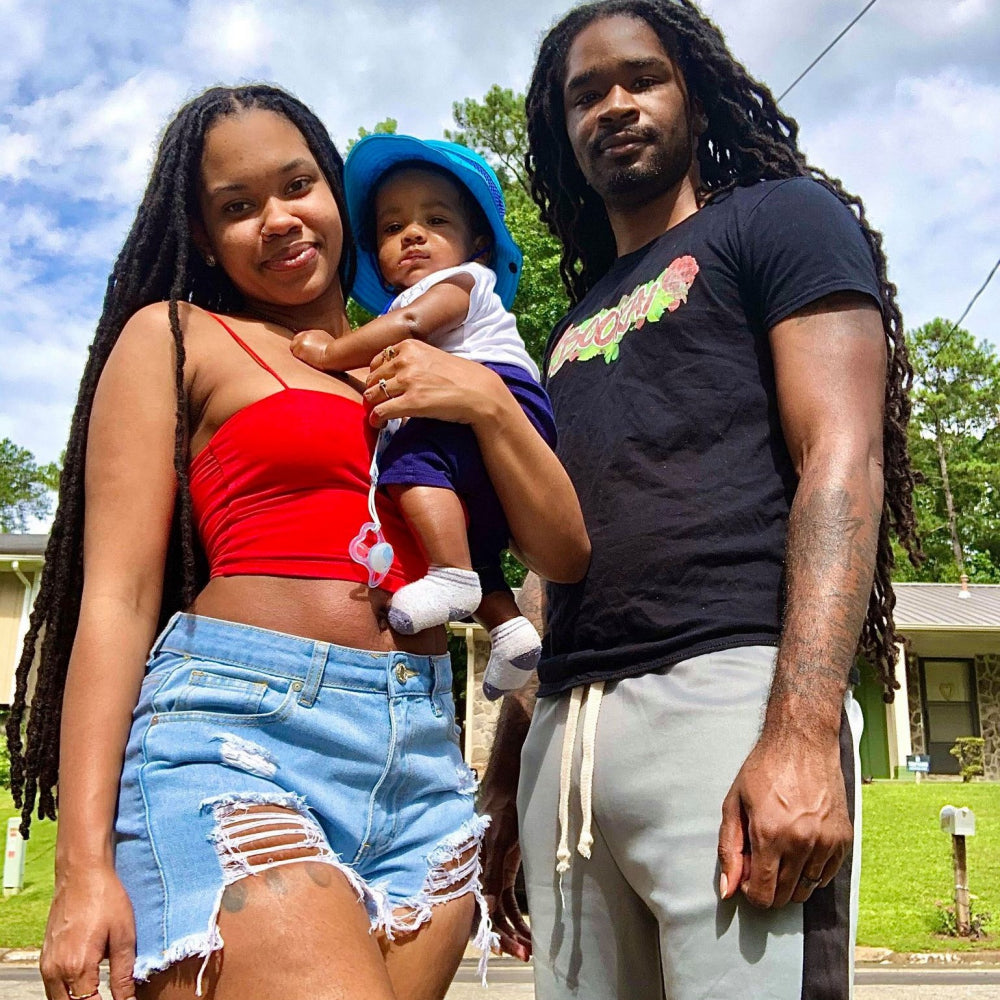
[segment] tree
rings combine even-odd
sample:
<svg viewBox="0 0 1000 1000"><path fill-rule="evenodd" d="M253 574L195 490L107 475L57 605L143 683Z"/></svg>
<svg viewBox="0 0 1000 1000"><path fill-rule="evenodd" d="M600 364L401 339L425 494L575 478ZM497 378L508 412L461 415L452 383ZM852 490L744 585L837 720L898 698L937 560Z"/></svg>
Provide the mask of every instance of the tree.
<svg viewBox="0 0 1000 1000"><path fill-rule="evenodd" d="M386 118L375 124L372 130L369 130L364 127L359 127L357 136L347 141L347 152L360 140L374 134L396 134L398 126L398 121L393 118Z"/></svg>
<svg viewBox="0 0 1000 1000"><path fill-rule="evenodd" d="M559 276L560 245L540 220L537 207L531 199L528 177L524 164L527 147L524 95L493 85L481 101L470 98L452 105L457 129L445 131L445 137L479 152L496 170L507 205L507 225L525 258L517 296L512 310L517 318L519 331L532 357L540 365L551 329L568 310L568 301Z"/></svg>
<svg viewBox="0 0 1000 1000"><path fill-rule="evenodd" d="M1000 582L1000 433L996 427L1000 418L1000 362L993 347L985 341L977 344L970 333L938 317L908 334L909 350L915 373L909 441L911 458L922 479L915 493L915 510L927 560L919 571L897 557L898 578L931 581L957 580L962 573L979 582Z"/></svg>
<svg viewBox="0 0 1000 1000"><path fill-rule="evenodd" d="M488 158L505 188L518 185L530 200L530 187L524 161L527 148L527 130L524 96L494 84L480 102L471 98L453 104L453 116L457 126L457 130L445 130L445 138L475 150Z"/></svg>
<svg viewBox="0 0 1000 1000"><path fill-rule="evenodd" d="M60 471L59 465L55 463L39 466L31 452L18 446L5 437L0 442L0 532L25 532L31 519L45 519L51 512L50 492L58 490Z"/></svg>

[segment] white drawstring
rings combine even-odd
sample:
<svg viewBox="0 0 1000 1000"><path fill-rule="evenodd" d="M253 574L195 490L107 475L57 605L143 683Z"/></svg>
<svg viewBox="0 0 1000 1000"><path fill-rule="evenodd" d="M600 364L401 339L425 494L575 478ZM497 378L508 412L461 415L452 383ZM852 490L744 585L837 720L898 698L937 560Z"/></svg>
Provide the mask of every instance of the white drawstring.
<svg viewBox="0 0 1000 1000"><path fill-rule="evenodd" d="M585 858L589 860L594 839L591 832L593 779L595 760L595 748L597 723L604 690L604 682L596 682L588 687L584 721L580 783L582 826L577 851Z"/></svg>
<svg viewBox="0 0 1000 1000"><path fill-rule="evenodd" d="M585 688L577 687L572 690L565 727L561 759L558 816L560 836L557 852L557 871L560 875L560 888L562 874L569 869L571 856L569 845L569 799L571 779L571 766L578 722Z"/></svg>
<svg viewBox="0 0 1000 1000"><path fill-rule="evenodd" d="M580 778L580 794L582 827L576 850L585 858L590 859L592 844L593 779L596 751L596 731L605 682L597 682L588 686L573 688L569 702L561 755L558 818L560 837L556 854L560 893L562 897L562 877L569 870L572 856L569 847L569 803L573 754L580 715L585 701Z"/></svg>

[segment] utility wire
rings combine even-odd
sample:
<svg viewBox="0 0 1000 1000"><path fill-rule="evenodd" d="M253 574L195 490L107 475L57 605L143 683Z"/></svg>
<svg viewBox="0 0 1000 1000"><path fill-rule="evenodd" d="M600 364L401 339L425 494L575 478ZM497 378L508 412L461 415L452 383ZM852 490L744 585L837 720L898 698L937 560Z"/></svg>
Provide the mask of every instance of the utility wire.
<svg viewBox="0 0 1000 1000"><path fill-rule="evenodd" d="M998 258L985 280L972 297L964 310L958 319L950 327L943 337L935 354L935 360L949 343L951 338L954 333L960 326L962 322L968 314L979 297L989 284L1000 267L1000 258Z"/></svg>
<svg viewBox="0 0 1000 1000"><path fill-rule="evenodd" d="M878 0L871 0L833 40L806 68L777 99L777 103L781 102L791 91L822 59L849 31Z"/></svg>

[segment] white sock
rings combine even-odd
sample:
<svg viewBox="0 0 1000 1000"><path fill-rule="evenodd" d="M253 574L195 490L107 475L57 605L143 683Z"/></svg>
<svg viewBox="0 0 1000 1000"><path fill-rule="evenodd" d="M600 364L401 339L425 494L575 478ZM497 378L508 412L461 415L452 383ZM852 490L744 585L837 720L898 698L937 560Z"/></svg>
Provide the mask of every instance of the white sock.
<svg viewBox="0 0 1000 1000"><path fill-rule="evenodd" d="M533 625L525 617L516 617L489 631L492 646L490 657L484 676L483 691L488 700L493 701L504 694L522 688L538 664L541 653L541 641Z"/></svg>
<svg viewBox="0 0 1000 1000"><path fill-rule="evenodd" d="M431 567L425 577L403 587L393 595L388 612L388 620L393 629L403 634L415 634L428 628L471 615L481 601L481 586L476 572L452 567Z"/></svg>

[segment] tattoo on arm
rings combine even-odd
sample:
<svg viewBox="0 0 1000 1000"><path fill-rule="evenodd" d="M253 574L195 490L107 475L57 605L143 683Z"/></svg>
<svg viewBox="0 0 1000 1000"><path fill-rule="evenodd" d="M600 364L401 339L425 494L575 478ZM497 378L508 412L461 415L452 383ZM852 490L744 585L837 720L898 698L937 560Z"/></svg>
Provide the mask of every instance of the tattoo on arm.
<svg viewBox="0 0 1000 1000"><path fill-rule="evenodd" d="M832 724L834 711L839 722L840 704L856 652L872 584L880 512L866 488L819 486L801 482L790 515L786 555L786 598L785 621L769 705L805 702L814 707L826 708Z"/></svg>

